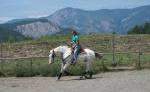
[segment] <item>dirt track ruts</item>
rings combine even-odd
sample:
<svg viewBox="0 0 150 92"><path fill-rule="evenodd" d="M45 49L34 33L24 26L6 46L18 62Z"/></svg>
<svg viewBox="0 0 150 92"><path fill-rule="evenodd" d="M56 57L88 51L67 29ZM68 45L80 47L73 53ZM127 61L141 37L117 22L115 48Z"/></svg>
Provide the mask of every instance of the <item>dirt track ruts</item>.
<svg viewBox="0 0 150 92"><path fill-rule="evenodd" d="M11 78L0 78L0 92L150 92L150 70L145 69L145 70L138 71L134 70L135 71L114 72L103 73L96 75L95 75L93 79L79 80L78 81L78 76L64 77L59 81L56 81L56 77L33 77L15 78L9 77Z"/></svg>

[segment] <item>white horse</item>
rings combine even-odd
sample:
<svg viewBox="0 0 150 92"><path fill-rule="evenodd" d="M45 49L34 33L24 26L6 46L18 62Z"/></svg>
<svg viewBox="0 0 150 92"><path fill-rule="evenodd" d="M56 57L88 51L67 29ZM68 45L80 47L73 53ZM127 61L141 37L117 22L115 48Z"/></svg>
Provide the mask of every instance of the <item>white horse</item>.
<svg viewBox="0 0 150 92"><path fill-rule="evenodd" d="M60 46L55 48L51 50L50 49L49 60L49 64L50 64L54 63L54 59L57 53L60 53L61 55L62 62L61 63L61 70L59 75L58 76L58 80L60 79L63 73L67 72L66 70L71 64L71 60L72 56L71 52L71 48L70 48L67 46ZM91 50L87 48L85 50L84 48L84 53L80 53L78 56L78 60L83 61L84 61L86 65L86 69L84 74L89 73L91 79L92 77L92 61L94 61L94 58L98 58L101 59L102 57L102 53L97 53L92 50ZM86 75L85 78L87 78Z"/></svg>

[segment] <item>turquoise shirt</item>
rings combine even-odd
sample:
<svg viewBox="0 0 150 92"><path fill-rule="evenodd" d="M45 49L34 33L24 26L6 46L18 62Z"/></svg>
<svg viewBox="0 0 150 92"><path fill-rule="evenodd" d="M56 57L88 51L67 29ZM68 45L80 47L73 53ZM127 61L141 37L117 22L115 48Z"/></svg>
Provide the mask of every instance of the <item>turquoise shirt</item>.
<svg viewBox="0 0 150 92"><path fill-rule="evenodd" d="M78 42L79 38L79 36L77 35L73 35L72 38L72 42L76 44Z"/></svg>

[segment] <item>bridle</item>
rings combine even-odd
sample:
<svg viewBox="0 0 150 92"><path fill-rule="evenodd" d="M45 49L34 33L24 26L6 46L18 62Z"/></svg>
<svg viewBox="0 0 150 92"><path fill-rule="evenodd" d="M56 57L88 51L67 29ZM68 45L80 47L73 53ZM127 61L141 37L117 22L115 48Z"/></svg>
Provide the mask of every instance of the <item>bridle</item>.
<svg viewBox="0 0 150 92"><path fill-rule="evenodd" d="M52 52L52 59L54 63L54 59L56 56L54 49Z"/></svg>

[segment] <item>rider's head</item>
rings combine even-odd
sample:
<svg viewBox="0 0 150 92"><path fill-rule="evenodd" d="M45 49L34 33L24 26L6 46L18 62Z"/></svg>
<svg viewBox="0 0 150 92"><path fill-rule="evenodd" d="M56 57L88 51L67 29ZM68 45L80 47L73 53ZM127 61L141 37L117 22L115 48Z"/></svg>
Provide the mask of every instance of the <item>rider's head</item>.
<svg viewBox="0 0 150 92"><path fill-rule="evenodd" d="M70 32L74 35L77 35L78 34L76 30L74 29L76 28L69 28Z"/></svg>
<svg viewBox="0 0 150 92"><path fill-rule="evenodd" d="M73 35L77 35L77 33L74 29L72 32Z"/></svg>

